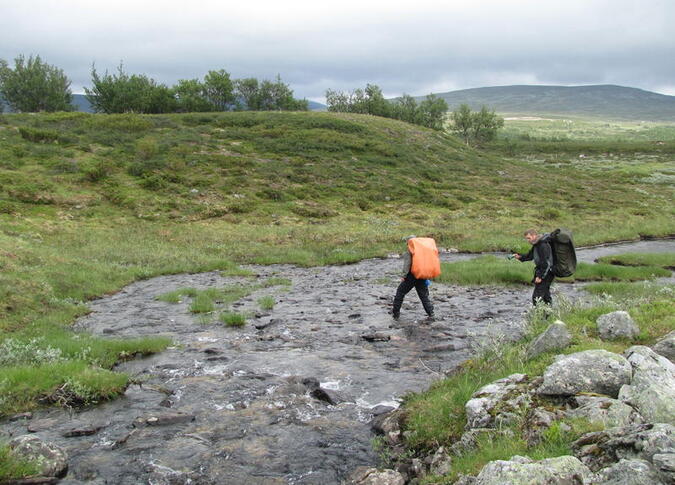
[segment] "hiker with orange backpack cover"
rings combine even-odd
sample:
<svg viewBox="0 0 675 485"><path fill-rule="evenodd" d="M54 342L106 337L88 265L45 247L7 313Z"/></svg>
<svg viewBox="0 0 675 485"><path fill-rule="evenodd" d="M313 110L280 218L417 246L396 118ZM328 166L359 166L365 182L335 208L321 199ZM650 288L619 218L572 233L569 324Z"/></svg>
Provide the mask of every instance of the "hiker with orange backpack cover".
<svg viewBox="0 0 675 485"><path fill-rule="evenodd" d="M418 238L414 236L409 236L405 238L407 245L407 251L402 255L403 267L401 282L397 289L393 304L392 317L397 320L400 316L400 310L405 296L414 286L430 321L434 319L434 308L429 296L429 289L430 279L440 275L440 262L435 242L432 238Z"/></svg>

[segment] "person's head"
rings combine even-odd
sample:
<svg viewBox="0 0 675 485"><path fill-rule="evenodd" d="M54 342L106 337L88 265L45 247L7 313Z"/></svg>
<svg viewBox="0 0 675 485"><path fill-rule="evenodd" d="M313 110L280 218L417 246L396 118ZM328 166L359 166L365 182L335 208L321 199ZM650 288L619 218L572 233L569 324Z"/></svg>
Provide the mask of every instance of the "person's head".
<svg viewBox="0 0 675 485"><path fill-rule="evenodd" d="M416 238L416 235L409 235L404 238L404 240L407 244L407 241L411 239Z"/></svg>
<svg viewBox="0 0 675 485"><path fill-rule="evenodd" d="M536 229L528 229L528 230L524 232L524 236L527 241L531 244L535 244L539 238L539 235Z"/></svg>

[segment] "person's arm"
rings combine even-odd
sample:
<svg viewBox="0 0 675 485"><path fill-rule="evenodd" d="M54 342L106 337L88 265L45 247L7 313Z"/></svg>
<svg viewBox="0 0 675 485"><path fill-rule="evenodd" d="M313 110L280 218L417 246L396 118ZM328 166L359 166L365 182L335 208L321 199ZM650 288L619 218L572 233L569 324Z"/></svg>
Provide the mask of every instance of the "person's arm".
<svg viewBox="0 0 675 485"><path fill-rule="evenodd" d="M403 263L401 278L405 278L410 271L411 269L412 258L410 253L411 252L407 251L402 255Z"/></svg>
<svg viewBox="0 0 675 485"><path fill-rule="evenodd" d="M539 259L539 263L535 269L535 277L542 279L546 278L552 270L553 262L551 246L548 242L542 242L536 245L536 250L538 251Z"/></svg>
<svg viewBox="0 0 675 485"><path fill-rule="evenodd" d="M534 248L533 246L527 254L517 253L513 256L517 259L522 262L529 261L533 260L533 254Z"/></svg>

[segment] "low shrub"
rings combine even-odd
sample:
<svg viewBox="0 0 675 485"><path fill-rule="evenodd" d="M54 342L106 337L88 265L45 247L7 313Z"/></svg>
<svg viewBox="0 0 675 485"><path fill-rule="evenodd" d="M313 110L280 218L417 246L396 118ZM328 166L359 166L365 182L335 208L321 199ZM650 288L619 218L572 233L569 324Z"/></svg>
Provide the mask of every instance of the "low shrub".
<svg viewBox="0 0 675 485"><path fill-rule="evenodd" d="M298 203L291 206L291 211L296 214L303 217L312 218L323 219L337 216L338 212L326 206L321 205L317 203L308 201L303 203Z"/></svg>
<svg viewBox="0 0 675 485"><path fill-rule="evenodd" d="M112 172L112 168L109 163L105 160L98 160L89 167L83 170L85 180L92 182L97 182L105 179L110 176Z"/></svg>
<svg viewBox="0 0 675 485"><path fill-rule="evenodd" d="M55 204L54 187L45 183L46 184L40 183L22 182L24 183L18 183L9 189L8 192L11 197L22 202L34 204Z"/></svg>
<svg viewBox="0 0 675 485"><path fill-rule="evenodd" d="M91 131L112 131L130 133L142 133L152 128L153 126L152 122L147 118L137 114L132 114L99 114L90 116L86 120L87 128Z"/></svg>
<svg viewBox="0 0 675 485"><path fill-rule="evenodd" d="M133 162L128 166L127 170L127 174L138 177L143 177L152 172L162 170L166 166L166 162L162 160L156 158L154 159Z"/></svg>
<svg viewBox="0 0 675 485"><path fill-rule="evenodd" d="M60 174L77 173L81 170L77 161L78 160L70 159L59 159L50 165L53 173Z"/></svg>
<svg viewBox="0 0 675 485"><path fill-rule="evenodd" d="M22 340L9 337L0 343L0 366L35 365L41 365L47 363L62 361L64 358L61 349L52 347L45 342L43 338L35 338L28 340Z"/></svg>
<svg viewBox="0 0 675 485"><path fill-rule="evenodd" d="M51 143L56 141L59 137L59 132L52 130L40 129L23 126L19 128L19 132L22 138L29 141L36 143Z"/></svg>
<svg viewBox="0 0 675 485"><path fill-rule="evenodd" d="M161 175L157 174L151 174L143 177L141 184L142 187L149 190L160 190L167 187L168 183L166 179Z"/></svg>
<svg viewBox="0 0 675 485"><path fill-rule="evenodd" d="M136 141L135 147L135 151L136 155L139 160L148 160L155 157L159 153L160 149L159 144L156 138L150 137L144 137Z"/></svg>

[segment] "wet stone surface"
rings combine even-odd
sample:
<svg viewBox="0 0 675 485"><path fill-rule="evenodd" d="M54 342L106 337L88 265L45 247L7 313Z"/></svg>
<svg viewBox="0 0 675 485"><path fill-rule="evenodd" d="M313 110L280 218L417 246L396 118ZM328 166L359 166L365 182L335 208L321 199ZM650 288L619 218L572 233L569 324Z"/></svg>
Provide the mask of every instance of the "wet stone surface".
<svg viewBox="0 0 675 485"><path fill-rule="evenodd" d="M159 277L129 285L117 294L89 303L93 313L77 321L77 327L101 336L130 337L161 334L173 338L174 346L157 355L127 362L117 367L143 383L131 385L121 399L73 412L54 408L35 412L30 418L7 421L1 426L5 434L17 436L30 432L65 449L69 457L69 471L62 484L338 484L358 466L376 466L379 460L371 445L373 435L368 422L386 406L396 407L404 393L425 390L431 382L469 357L476 342L490 338L518 339L522 333L523 312L528 306L532 288L469 288L432 284L431 293L437 316L436 322L423 322L425 315L414 289L406 298L399 321L393 321L388 313L398 280L400 259L367 260L353 265L306 269L283 265L249 267L255 278L223 277L217 272ZM233 311L253 314L243 328L230 328L216 321L205 323L188 311L189 297L177 305L156 300L157 296L185 286L203 289L260 282L270 277L288 278L293 285L261 288L231 306ZM265 295L275 296L274 309L263 312L256 300ZM579 290L571 285L554 285L557 290L576 296ZM445 260L459 260L467 255L444 255Z"/></svg>

